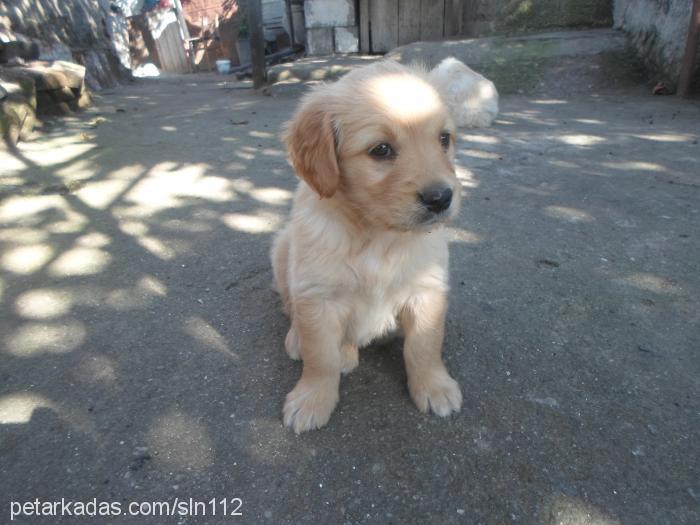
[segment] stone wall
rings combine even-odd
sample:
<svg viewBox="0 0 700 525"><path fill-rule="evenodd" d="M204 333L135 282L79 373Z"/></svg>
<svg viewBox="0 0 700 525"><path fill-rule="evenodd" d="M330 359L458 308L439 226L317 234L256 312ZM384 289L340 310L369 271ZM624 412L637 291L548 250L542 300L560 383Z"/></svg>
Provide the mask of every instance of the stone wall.
<svg viewBox="0 0 700 525"><path fill-rule="evenodd" d="M663 80L673 86L677 83L687 35L692 1L688 0L616 0L614 8L614 26L623 30L627 33L633 45L657 80Z"/></svg>
<svg viewBox="0 0 700 525"><path fill-rule="evenodd" d="M121 31L118 20L122 15L111 9L109 0L62 0L58 2L54 0L3 0L0 4L0 16L9 21L12 31L40 41L42 50L41 59L54 59L73 60L87 67L86 80L92 89L114 85L121 75L126 73L116 50L114 34ZM110 2L116 5L120 2Z"/></svg>

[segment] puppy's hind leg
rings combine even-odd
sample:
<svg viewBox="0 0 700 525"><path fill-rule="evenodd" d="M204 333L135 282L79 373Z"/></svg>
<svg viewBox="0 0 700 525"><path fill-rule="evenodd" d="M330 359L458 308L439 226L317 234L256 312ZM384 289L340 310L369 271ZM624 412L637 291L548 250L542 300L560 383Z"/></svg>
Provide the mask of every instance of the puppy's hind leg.
<svg viewBox="0 0 700 525"><path fill-rule="evenodd" d="M341 348L341 372L343 375L348 374L354 370L358 366L359 362L359 352L357 346L349 343L344 343Z"/></svg>
<svg viewBox="0 0 700 525"><path fill-rule="evenodd" d="M289 230L285 229L277 235L273 243L271 251L271 257L274 280L275 287L281 298L284 312L289 316L291 312L288 282L289 264Z"/></svg>

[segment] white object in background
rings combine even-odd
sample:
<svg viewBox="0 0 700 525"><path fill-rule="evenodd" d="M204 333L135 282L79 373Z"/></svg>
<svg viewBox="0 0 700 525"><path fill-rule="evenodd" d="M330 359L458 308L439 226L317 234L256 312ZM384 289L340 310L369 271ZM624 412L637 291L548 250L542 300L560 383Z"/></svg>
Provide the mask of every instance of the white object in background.
<svg viewBox="0 0 700 525"><path fill-rule="evenodd" d="M231 69L231 61L228 59L219 59L217 60L216 61L216 67L219 74L226 74L230 73Z"/></svg>
<svg viewBox="0 0 700 525"><path fill-rule="evenodd" d="M158 69L154 64L150 63L145 63L138 66L133 72L133 76L141 78L154 77L159 77L160 73Z"/></svg>
<svg viewBox="0 0 700 525"><path fill-rule="evenodd" d="M441 61L429 74L432 84L438 89L449 108L458 127L486 127L490 126L498 113L498 92L492 82L453 57L448 57Z"/></svg>

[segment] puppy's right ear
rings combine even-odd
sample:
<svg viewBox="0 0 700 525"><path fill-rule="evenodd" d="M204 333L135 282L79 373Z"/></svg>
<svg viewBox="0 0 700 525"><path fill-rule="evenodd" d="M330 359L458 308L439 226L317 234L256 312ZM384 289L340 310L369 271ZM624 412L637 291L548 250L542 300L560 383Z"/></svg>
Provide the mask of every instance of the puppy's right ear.
<svg viewBox="0 0 700 525"><path fill-rule="evenodd" d="M283 139L287 146L291 162L298 176L302 178L308 185L322 197L329 197L333 196L340 182L340 172L337 159L336 150L335 130L331 116L324 109L322 101L311 97L305 101L287 125L283 135Z"/></svg>

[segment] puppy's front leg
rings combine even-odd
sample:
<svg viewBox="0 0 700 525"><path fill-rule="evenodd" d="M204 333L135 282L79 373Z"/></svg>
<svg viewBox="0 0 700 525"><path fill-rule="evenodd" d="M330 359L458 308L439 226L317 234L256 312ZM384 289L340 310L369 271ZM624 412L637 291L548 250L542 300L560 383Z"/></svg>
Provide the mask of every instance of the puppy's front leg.
<svg viewBox="0 0 700 525"><path fill-rule="evenodd" d="M455 380L450 377L441 358L447 302L444 292L437 290L423 292L411 298L403 308L400 315L400 321L405 334L404 355L410 393L420 412L426 412L430 409L439 416L446 416L461 409L462 396L459 386Z"/></svg>
<svg viewBox="0 0 700 525"><path fill-rule="evenodd" d="M344 337L346 316L339 305L323 299L303 299L294 302L293 311L293 322L300 343L303 362L303 373L295 387L287 396L283 411L285 425L292 427L298 433L320 427L327 423L338 401L341 369L341 344Z"/></svg>

